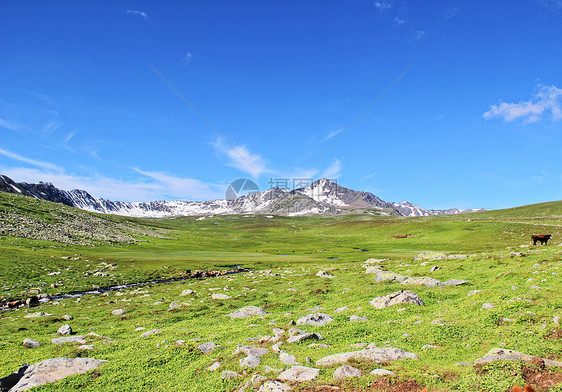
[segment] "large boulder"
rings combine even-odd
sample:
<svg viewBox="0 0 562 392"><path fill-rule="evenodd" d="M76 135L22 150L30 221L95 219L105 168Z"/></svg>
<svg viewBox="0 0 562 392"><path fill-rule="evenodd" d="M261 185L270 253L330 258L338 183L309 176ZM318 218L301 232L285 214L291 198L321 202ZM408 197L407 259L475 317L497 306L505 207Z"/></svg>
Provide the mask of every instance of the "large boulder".
<svg viewBox="0 0 562 392"><path fill-rule="evenodd" d="M391 306L402 303L412 303L418 305L424 305L423 300L413 292L409 291L402 290L383 296L377 297L370 301L369 304L374 307L378 309L382 309Z"/></svg>
<svg viewBox="0 0 562 392"><path fill-rule="evenodd" d="M441 283L440 281L434 278L430 277L409 277L400 283L407 285L424 285L428 287L436 287L442 284Z"/></svg>
<svg viewBox="0 0 562 392"><path fill-rule="evenodd" d="M24 375L14 387L10 389L10 392L18 392L27 390L31 388L60 380L70 375L82 373L95 369L106 361L90 358L73 358L60 357L45 360L34 364L30 366L25 370Z"/></svg>
<svg viewBox="0 0 562 392"><path fill-rule="evenodd" d="M264 316L268 314L261 308L254 306L247 306L242 308L241 308L234 311L229 314L229 315L231 319L240 318L245 318L255 316Z"/></svg>
<svg viewBox="0 0 562 392"><path fill-rule="evenodd" d="M407 352L398 348L390 347L378 348L380 347L373 347L370 344L367 349L357 351L335 354L324 357L320 359L315 363L318 365L325 365L342 364L352 359L365 360L379 363L398 360L409 359L419 359L419 357L414 353Z"/></svg>
<svg viewBox="0 0 562 392"><path fill-rule="evenodd" d="M402 282L408 278L408 277L397 273L392 271L388 271L378 270L371 272L367 272L373 270L369 269L365 272L368 273L374 273L375 275L375 282L390 281Z"/></svg>
<svg viewBox="0 0 562 392"><path fill-rule="evenodd" d="M361 370L358 369L354 367L347 365L343 365L339 367L334 371L333 376L336 379L344 379L352 377L360 377L362 374Z"/></svg>
<svg viewBox="0 0 562 392"><path fill-rule="evenodd" d="M294 366L281 373L278 377L279 380L291 381L298 382L309 381L313 380L317 377L319 373L319 369L301 366Z"/></svg>

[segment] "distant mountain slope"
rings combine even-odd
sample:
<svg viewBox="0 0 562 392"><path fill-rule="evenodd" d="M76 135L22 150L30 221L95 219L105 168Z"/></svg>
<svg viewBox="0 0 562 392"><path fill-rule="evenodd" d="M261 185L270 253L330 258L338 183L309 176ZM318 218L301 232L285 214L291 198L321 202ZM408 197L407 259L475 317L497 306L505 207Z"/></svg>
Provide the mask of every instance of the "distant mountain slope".
<svg viewBox="0 0 562 392"><path fill-rule="evenodd" d="M324 178L315 181L305 188L296 189L292 191L276 187L262 192L257 192L231 200L195 201L158 201L133 203L94 198L84 190L76 190L67 191L56 188L53 184L41 182L33 184L15 182L4 174L0 178L0 191L14 193L59 203L89 211L127 216L159 218L175 216L187 216L217 214L270 214L295 215L355 213L366 211L383 215L418 216L456 214L464 212L473 212L478 210L469 210L461 211L457 209L441 210L426 210L409 202L397 203L387 203L372 193L352 190Z"/></svg>

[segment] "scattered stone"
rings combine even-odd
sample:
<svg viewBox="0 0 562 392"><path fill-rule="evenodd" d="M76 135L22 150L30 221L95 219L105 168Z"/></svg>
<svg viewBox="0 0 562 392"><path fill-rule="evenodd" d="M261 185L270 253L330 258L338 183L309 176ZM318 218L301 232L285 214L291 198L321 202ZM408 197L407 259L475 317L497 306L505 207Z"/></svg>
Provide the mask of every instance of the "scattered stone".
<svg viewBox="0 0 562 392"><path fill-rule="evenodd" d="M115 316L122 316L126 314L128 312L124 309L114 309L116 310L112 310L111 314Z"/></svg>
<svg viewBox="0 0 562 392"><path fill-rule="evenodd" d="M495 307L496 306L492 303L485 303L482 305L482 309L491 309Z"/></svg>
<svg viewBox="0 0 562 392"><path fill-rule="evenodd" d="M401 282L401 284L408 285L424 285L427 287L436 287L442 284L441 283L440 281L434 278L428 277L407 277L406 279Z"/></svg>
<svg viewBox="0 0 562 392"><path fill-rule="evenodd" d="M428 344L425 345L421 347L422 351L423 349L434 348L440 348L439 346Z"/></svg>
<svg viewBox="0 0 562 392"><path fill-rule="evenodd" d="M371 258L364 261L364 264L379 264L383 262L389 260L387 259L379 259Z"/></svg>
<svg viewBox="0 0 562 392"><path fill-rule="evenodd" d="M216 343L211 341L198 345L197 347L203 354L207 354L209 353L216 348L221 346L216 344Z"/></svg>
<svg viewBox="0 0 562 392"><path fill-rule="evenodd" d="M315 313L313 314L308 314L301 317L297 320L296 324L299 325L314 325L319 326L327 324L333 321L333 319L330 315L321 313Z"/></svg>
<svg viewBox="0 0 562 392"><path fill-rule="evenodd" d="M268 373L272 372L275 373L279 373L283 370L281 369L279 369L273 368L267 365L265 365L264 368L264 372Z"/></svg>
<svg viewBox="0 0 562 392"><path fill-rule="evenodd" d="M377 270L370 272L371 269L367 269L366 273L375 273L375 282L390 281L402 282L408 278L408 277L391 271L387 271Z"/></svg>
<svg viewBox="0 0 562 392"><path fill-rule="evenodd" d="M239 365L241 367L248 367L252 368L256 367L261 363L261 359L258 357L253 355L249 355L245 357L241 359L240 358Z"/></svg>
<svg viewBox="0 0 562 392"><path fill-rule="evenodd" d="M155 334L159 334L163 332L161 329L153 329L148 331L147 331L140 335L140 337L147 337Z"/></svg>
<svg viewBox="0 0 562 392"><path fill-rule="evenodd" d="M238 309L230 313L229 315L231 319L240 318L244 318L254 316L264 316L268 314L261 308L254 306L247 306L240 309Z"/></svg>
<svg viewBox="0 0 562 392"><path fill-rule="evenodd" d="M470 283L470 282L466 280L456 279L450 279L446 281L441 283L441 285L446 286L450 286L450 285L454 286L458 286Z"/></svg>
<svg viewBox="0 0 562 392"><path fill-rule="evenodd" d="M172 310L179 309L183 307L183 304L181 302L177 301L174 301L169 304L169 309Z"/></svg>
<svg viewBox="0 0 562 392"><path fill-rule="evenodd" d="M226 300L231 298L231 296L224 294L219 293L215 293L211 295L211 298L217 300Z"/></svg>
<svg viewBox="0 0 562 392"><path fill-rule="evenodd" d="M332 346L327 344L311 343L313 344L309 344L308 347L315 348L327 348Z"/></svg>
<svg viewBox="0 0 562 392"><path fill-rule="evenodd" d="M423 300L413 292L409 291L402 290L383 296L377 297L370 301L369 304L377 309L381 309L401 303L412 303L418 305L424 305Z"/></svg>
<svg viewBox="0 0 562 392"><path fill-rule="evenodd" d="M348 306L344 306L336 309L335 310L336 313L340 313L346 310L349 310L349 307Z"/></svg>
<svg viewBox="0 0 562 392"><path fill-rule="evenodd" d="M51 341L54 344L60 344L71 343L83 344L87 343L83 336L65 336L67 337L52 338Z"/></svg>
<svg viewBox="0 0 562 392"><path fill-rule="evenodd" d="M213 371L218 370L221 366L221 362L219 361L215 361L212 365L207 368L208 371Z"/></svg>
<svg viewBox="0 0 562 392"><path fill-rule="evenodd" d="M408 359L419 359L418 355L393 347L386 347L382 348L376 347L372 347L369 345L367 349L363 350L336 354L321 358L315 363L318 365L331 365L340 363L344 363L351 359L355 359L372 361L378 363L397 360Z"/></svg>
<svg viewBox="0 0 562 392"><path fill-rule="evenodd" d="M24 316L24 318L30 318L43 317L52 315L53 314L48 314L44 312L33 312L35 313L31 313Z"/></svg>
<svg viewBox="0 0 562 392"><path fill-rule="evenodd" d="M334 371L333 376L336 379L343 379L353 377L360 377L363 373L358 369L354 367L347 365L343 365L339 367Z"/></svg>
<svg viewBox="0 0 562 392"><path fill-rule="evenodd" d="M253 356L260 357L264 355L268 352L268 348L257 347L238 345L236 349L233 354L234 355L238 354L239 353L243 353L249 356Z"/></svg>
<svg viewBox="0 0 562 392"><path fill-rule="evenodd" d="M316 379L319 373L319 369L301 366L294 366L281 373L277 378L281 380L299 382L308 381Z"/></svg>
<svg viewBox="0 0 562 392"><path fill-rule="evenodd" d="M472 296L477 294L483 291L484 290L472 290L468 292L467 295L468 296Z"/></svg>
<svg viewBox="0 0 562 392"><path fill-rule="evenodd" d="M324 271L319 271L316 275L316 276L324 278L328 278L333 279L331 278L336 278L337 276L332 275Z"/></svg>
<svg viewBox="0 0 562 392"><path fill-rule="evenodd" d="M25 370L24 375L15 386L10 389L10 392L18 392L27 390L31 388L60 380L70 375L83 373L95 369L106 361L90 358L71 358L60 357L45 360L34 364L30 366Z"/></svg>
<svg viewBox="0 0 562 392"><path fill-rule="evenodd" d="M390 376L396 375L395 373L386 369L383 369L379 368L371 371L370 374L375 375L392 375Z"/></svg>
<svg viewBox="0 0 562 392"><path fill-rule="evenodd" d="M72 328L67 324L66 324L62 326L57 330L57 334L62 335L71 335L72 333Z"/></svg>
<svg viewBox="0 0 562 392"><path fill-rule="evenodd" d="M456 362L455 365L460 366L472 366L472 364L468 362Z"/></svg>
<svg viewBox="0 0 562 392"><path fill-rule="evenodd" d="M368 321L367 317L366 316L360 317L362 316L353 315L351 316L350 317L350 322L355 322Z"/></svg>
<svg viewBox="0 0 562 392"><path fill-rule="evenodd" d="M553 317L553 322L555 325L559 325L560 323L560 318L562 318L558 315L557 315Z"/></svg>
<svg viewBox="0 0 562 392"><path fill-rule="evenodd" d="M222 372L221 377L223 379L233 379L241 376L237 373L233 371L226 370Z"/></svg>
<svg viewBox="0 0 562 392"><path fill-rule="evenodd" d="M190 289L185 289L185 291L184 289L180 295L181 296L186 296L194 294L194 291Z"/></svg>
<svg viewBox="0 0 562 392"><path fill-rule="evenodd" d="M288 385L284 383L282 383L278 381L268 381L261 385L258 391L259 392L287 392L291 391L291 387Z"/></svg>
<svg viewBox="0 0 562 392"><path fill-rule="evenodd" d="M23 340L23 345L26 347L31 348L35 348L40 347L40 343L38 341L31 339L27 338Z"/></svg>
<svg viewBox="0 0 562 392"><path fill-rule="evenodd" d="M77 348L80 350L92 350L94 349L94 345L82 345Z"/></svg>
<svg viewBox="0 0 562 392"><path fill-rule="evenodd" d="M493 348L481 358L477 359L474 364L482 364L494 361L501 360L521 360L530 363L534 360L536 361L536 357L512 350L499 348ZM562 362L542 358L538 358L544 361L545 366L553 366L562 367Z"/></svg>
<svg viewBox="0 0 562 392"><path fill-rule="evenodd" d="M446 254L442 252L430 251L425 251L416 255L414 258L415 261L426 260L444 259L448 257L447 256Z"/></svg>
<svg viewBox="0 0 562 392"><path fill-rule="evenodd" d="M73 320L73 316L66 314L62 316L62 319L66 321L70 321Z"/></svg>
<svg viewBox="0 0 562 392"><path fill-rule="evenodd" d="M281 352L279 356L280 361L284 364L287 365L296 365L300 364L296 361L296 357L285 352Z"/></svg>
<svg viewBox="0 0 562 392"><path fill-rule="evenodd" d="M320 334L316 333L308 333L303 331L303 333L292 336L288 338L286 342L289 344L292 343L300 342L306 340L322 340L323 338Z"/></svg>

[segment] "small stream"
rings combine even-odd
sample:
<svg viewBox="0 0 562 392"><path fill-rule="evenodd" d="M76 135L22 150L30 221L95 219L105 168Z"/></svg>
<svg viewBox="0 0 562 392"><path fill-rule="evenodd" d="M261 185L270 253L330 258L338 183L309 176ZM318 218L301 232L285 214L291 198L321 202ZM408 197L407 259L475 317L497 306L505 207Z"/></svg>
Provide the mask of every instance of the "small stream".
<svg viewBox="0 0 562 392"><path fill-rule="evenodd" d="M72 298L81 297L85 295L99 295L104 293L137 287L148 285L152 285L184 281L191 279L211 278L253 271L251 269L243 268L239 265L224 265L219 268L235 268L235 270L208 271L196 271L188 276L177 278L160 279L151 281L130 283L103 287L89 290L76 291L48 296L45 298L38 299L41 304L49 301L56 301L68 298ZM11 309L5 304L0 304L0 310L6 310ZM25 303L25 299L23 300L19 300L22 304Z"/></svg>

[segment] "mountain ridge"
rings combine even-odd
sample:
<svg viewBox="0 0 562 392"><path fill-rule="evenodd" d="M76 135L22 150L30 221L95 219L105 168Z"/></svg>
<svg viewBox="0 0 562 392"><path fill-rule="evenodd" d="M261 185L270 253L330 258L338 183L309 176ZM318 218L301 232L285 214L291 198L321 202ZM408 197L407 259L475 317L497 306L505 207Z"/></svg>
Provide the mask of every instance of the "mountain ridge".
<svg viewBox="0 0 562 392"><path fill-rule="evenodd" d="M86 191L75 189L68 191L59 189L50 183L40 182L32 184L23 182L19 183L4 175L0 175L0 191L14 193L64 204L71 207L93 212L137 217L160 218L179 216L189 216L223 214L275 214L291 216L321 214L327 215L363 212L367 211L380 215L417 216L446 215L480 211L484 209L460 210L456 208L444 210L427 210L407 201L400 203L390 203L369 192L357 191L346 188L325 178L314 181L306 187L290 190L277 187L228 200L224 199L208 201L162 200L147 202L132 202L113 201L102 198L95 198Z"/></svg>

